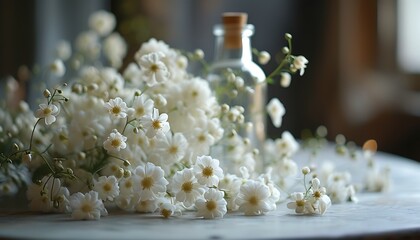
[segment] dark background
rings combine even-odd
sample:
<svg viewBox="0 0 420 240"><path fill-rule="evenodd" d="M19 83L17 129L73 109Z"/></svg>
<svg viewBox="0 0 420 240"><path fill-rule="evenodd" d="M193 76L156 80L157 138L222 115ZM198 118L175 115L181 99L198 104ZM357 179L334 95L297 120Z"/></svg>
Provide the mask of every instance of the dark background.
<svg viewBox="0 0 420 240"><path fill-rule="evenodd" d="M60 39L74 40L78 32L87 29L87 21L89 14L97 9L107 9L116 15L118 22L117 29L127 40L129 51L126 62L130 61L141 43L152 37L163 40L173 47L191 51L199 47L205 51L207 61L212 61L214 42L212 26L220 22L221 13L227 11L242 11L248 13L248 22L255 25L256 32L252 39L253 47L270 52L274 57L286 43L283 37L286 32L293 34L293 52L297 55L303 54L310 62L304 76L294 76L291 86L286 89L273 85L269 87L269 95L278 97L283 103L287 111L280 129L270 128L269 135L277 138L283 130L288 130L298 137L303 129L313 129L322 124L328 128L330 141L340 132L360 145L367 139L376 139L381 150L420 161L420 80L418 74L404 72L397 62L398 2L390 0L361 0L347 1L323 0L319 1L287 0L280 1L268 0L263 1L241 0L224 1L218 0L188 0L180 1L166 0L86 1L82 0L66 1L40 0L33 1L15 0L1 0L0 5L0 79L3 92L6 76L12 75L28 88L24 94L28 100L34 94L30 91L31 81L24 82L18 72L19 66L26 65L31 68L35 63L46 64L53 59L50 51ZM262 68L268 73L274 70L277 64L273 61Z"/></svg>

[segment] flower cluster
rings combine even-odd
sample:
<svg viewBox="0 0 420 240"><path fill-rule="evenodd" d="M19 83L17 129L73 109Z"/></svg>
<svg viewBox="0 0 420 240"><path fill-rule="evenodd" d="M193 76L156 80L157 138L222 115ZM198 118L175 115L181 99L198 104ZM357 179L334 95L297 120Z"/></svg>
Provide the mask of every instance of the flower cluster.
<svg viewBox="0 0 420 240"><path fill-rule="evenodd" d="M243 107L219 103L207 80L201 77L192 76L187 70L189 60L203 60L203 53L199 49L193 54L185 54L156 39L151 39L142 45L126 68L120 70L126 51L126 44L120 35L113 31L116 25L115 18L111 13L100 11L93 14L89 20L90 30L83 32L77 37L74 51L66 40L61 42L56 47L56 58L49 67L55 82L43 92L43 101L33 113L24 101L16 109L9 111L0 108L1 165L0 174L0 196L15 194L23 185L28 185L27 196L31 210L45 212L66 212L76 219L97 219L107 215L111 205L130 212L157 213L166 218L177 216L186 210L195 210L198 218L221 218L229 211L239 211L246 215L261 215L276 209L281 197L280 191L288 192L294 184L299 166L293 159L301 144L286 130L279 139L268 140L262 149L250 149L249 139L243 138L233 129L225 128L226 124L246 124ZM313 178L304 192L292 194L294 202L287 205L298 213L323 214L332 202L340 202L344 198L354 197L355 189L351 187L349 178L344 175L330 175L335 184L328 190L320 186L320 180ZM285 58L267 81L272 81L274 77L281 76L280 84L287 87L290 83L290 74L299 71L302 75L308 62L305 57L291 55L291 34L285 34L290 47L284 49ZM283 104L276 98L270 101L266 109L276 127L280 127L285 110ZM212 151L220 142L229 147L230 153L221 160L212 156ZM245 88L252 94L252 86L245 87L239 76L231 75L236 88ZM262 64L270 60L270 55L265 51L257 53ZM375 178L369 189L385 188L386 182L381 183ZM264 158L264 166L258 170L256 158L260 150ZM235 164L235 172L229 172L224 163L229 160ZM74 79L65 84L59 83L69 75ZM14 80L10 80L9 93L14 91ZM344 187L349 194L343 197L341 193ZM304 168L304 177L310 172Z"/></svg>

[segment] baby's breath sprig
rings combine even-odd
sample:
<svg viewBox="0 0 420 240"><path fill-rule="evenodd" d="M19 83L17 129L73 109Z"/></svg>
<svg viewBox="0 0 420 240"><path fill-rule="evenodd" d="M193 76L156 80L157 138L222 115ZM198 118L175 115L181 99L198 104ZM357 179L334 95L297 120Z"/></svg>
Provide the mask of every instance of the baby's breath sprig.
<svg viewBox="0 0 420 240"><path fill-rule="evenodd" d="M306 67L308 60L303 56L298 56L292 55L292 35L286 32L285 38L289 46L282 48L282 53L286 55L284 57L280 63L274 71L265 79L268 84L273 84L276 77L280 77L280 84L284 87L289 87L291 78L290 74L295 74L299 70L301 76L302 76ZM260 57L262 52L259 52Z"/></svg>

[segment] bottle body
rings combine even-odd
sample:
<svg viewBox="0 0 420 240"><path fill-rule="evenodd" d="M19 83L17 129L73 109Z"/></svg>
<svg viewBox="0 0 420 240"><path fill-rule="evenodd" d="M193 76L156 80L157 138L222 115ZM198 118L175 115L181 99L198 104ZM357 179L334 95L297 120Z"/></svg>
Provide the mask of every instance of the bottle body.
<svg viewBox="0 0 420 240"><path fill-rule="evenodd" d="M230 111L222 113L222 123L225 130L225 135L224 140L216 145L212 150L212 154L221 159L221 164L229 169L237 172L240 166L246 166L248 170L255 171L262 170L263 164L263 145L266 138L266 116L265 112L266 96L266 90L265 75L262 69L252 61L252 54L250 38L253 33L253 25L243 25L240 30L236 30L232 34L226 26L216 25L214 31L216 38L215 60L209 70L208 78L210 86L216 94L216 96L220 104L227 104ZM229 36L230 33L235 36ZM237 39L232 41L233 37Z"/></svg>

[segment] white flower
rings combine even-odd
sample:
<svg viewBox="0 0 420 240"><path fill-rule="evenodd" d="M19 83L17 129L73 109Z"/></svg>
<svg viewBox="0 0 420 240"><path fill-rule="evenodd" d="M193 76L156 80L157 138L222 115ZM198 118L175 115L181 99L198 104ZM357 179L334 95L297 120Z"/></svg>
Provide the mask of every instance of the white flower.
<svg viewBox="0 0 420 240"><path fill-rule="evenodd" d="M144 166L138 166L134 171L137 184L136 184L139 195L141 200L153 200L157 198L158 194L165 193L166 191L166 187L169 183L164 177L164 172L161 167L155 165L149 162Z"/></svg>
<svg viewBox="0 0 420 240"><path fill-rule="evenodd" d="M141 73L139 68L138 65L132 62L133 63L129 63L129 64L126 68L123 73L124 78L127 82L135 84L138 84L140 80Z"/></svg>
<svg viewBox="0 0 420 240"><path fill-rule="evenodd" d="M98 36L95 32L91 31L88 31L80 33L76 39L76 49L87 56L88 58L93 59L94 59L99 55L100 51L100 45L99 41Z"/></svg>
<svg viewBox="0 0 420 240"><path fill-rule="evenodd" d="M263 183L259 181L249 180L241 186L240 191L238 197L236 201L239 206L239 211L243 212L247 215L261 215L271 210L270 191L268 187Z"/></svg>
<svg viewBox="0 0 420 240"><path fill-rule="evenodd" d="M198 183L193 171L194 170L190 168L186 168L181 171L179 171L172 177L171 188L172 192L175 194L176 200L182 202L185 207L189 207L193 205L198 198L204 193L204 188Z"/></svg>
<svg viewBox="0 0 420 240"><path fill-rule="evenodd" d="M137 51L135 55L135 59L138 61L141 57L147 54L149 54L153 52L158 52L167 53L170 51L170 47L164 42L159 40L159 41L154 38L152 38L147 42L142 44L141 48Z"/></svg>
<svg viewBox="0 0 420 240"><path fill-rule="evenodd" d="M115 99L110 99L108 102L104 103L105 108L106 108L113 118L126 118L127 116L127 112L129 109L126 104L120 97L116 97Z"/></svg>
<svg viewBox="0 0 420 240"><path fill-rule="evenodd" d="M305 67L306 69L306 63L307 65L308 61L304 56L296 56L291 67L291 70L294 72L298 70L300 70L300 75L302 76L304 73Z"/></svg>
<svg viewBox="0 0 420 240"><path fill-rule="evenodd" d="M109 152L117 152L121 150L126 148L126 143L127 137L126 137L121 134L115 129L110 133L110 134L107 139L107 140L104 141L103 145L104 149L108 151Z"/></svg>
<svg viewBox="0 0 420 240"><path fill-rule="evenodd" d="M96 32L101 36L105 36L109 34L109 33L113 31L116 25L116 21L115 16L111 13L103 10L99 10L99 11L93 13L89 18L89 27Z"/></svg>
<svg viewBox="0 0 420 240"><path fill-rule="evenodd" d="M118 68L122 65L122 61L125 55L127 50L127 46L123 38L120 34L116 33L113 33L107 37L104 41L103 45L104 53L113 68Z"/></svg>
<svg viewBox="0 0 420 240"><path fill-rule="evenodd" d="M136 211L142 213L150 213L155 212L158 207L158 203L156 199L152 199L154 200L140 200L136 206Z"/></svg>
<svg viewBox="0 0 420 240"><path fill-rule="evenodd" d="M65 68L64 64L61 59L57 59L53 61L54 62L50 64L50 69L51 73L55 76L60 77L64 76L65 72L66 72L66 68Z"/></svg>
<svg viewBox="0 0 420 240"><path fill-rule="evenodd" d="M224 194L223 192L213 188L209 188L207 192L204 195L204 199L198 199L195 204L197 208L197 216L207 218L205 219L221 218L226 214L227 210L227 203L225 199L224 198Z"/></svg>
<svg viewBox="0 0 420 240"><path fill-rule="evenodd" d="M293 201L288 203L287 206L290 209L294 209L296 213L306 213L305 208L306 210L306 201L304 198L304 194L300 192L296 192L291 194L291 197Z"/></svg>
<svg viewBox="0 0 420 240"><path fill-rule="evenodd" d="M242 181L238 176L231 174L226 174L223 179L219 182L218 189L222 190L226 194L227 206L228 210L232 211L236 211L239 207L236 203L236 199L238 194L239 194L241 183L242 185Z"/></svg>
<svg viewBox="0 0 420 240"><path fill-rule="evenodd" d="M83 194L79 192L74 194L70 198L70 204L72 211L72 215L71 215L73 219L82 220L98 220L102 216L106 216L108 213L104 206L102 201L98 197L98 193L94 191L90 191L89 193Z"/></svg>
<svg viewBox="0 0 420 240"><path fill-rule="evenodd" d="M159 138L158 139L156 147L157 152L159 153L164 164L170 166L179 161L185 156L187 150L188 144L188 143L186 139L182 133L175 133L174 135L169 131L163 136Z"/></svg>
<svg viewBox="0 0 420 240"><path fill-rule="evenodd" d="M68 210L68 202L69 192L67 188L61 187L61 181L56 178L50 178L46 176L41 180L40 184L34 184L29 185L26 193L27 199L30 201L29 206L30 210L35 211L48 212L52 212L54 211L59 212L63 212ZM57 209L54 206L54 201L59 204Z"/></svg>
<svg viewBox="0 0 420 240"><path fill-rule="evenodd" d="M270 54L266 51L262 51L260 52L259 52L258 56L258 60L260 64L264 65L268 63L269 62L271 58Z"/></svg>
<svg viewBox="0 0 420 240"><path fill-rule="evenodd" d="M133 103L134 115L135 118L139 119L145 115L151 115L153 111L154 101L149 98L145 95L144 94L140 96L135 98Z"/></svg>
<svg viewBox="0 0 420 240"><path fill-rule="evenodd" d="M299 148L299 144L295 139L291 133L285 130L282 134L281 138L277 139L276 138L275 145L276 153L280 155L282 157L284 156L289 157L293 155Z"/></svg>
<svg viewBox="0 0 420 240"><path fill-rule="evenodd" d="M40 103L39 108L35 113L35 117L40 118L44 118L45 120L45 124L48 125L49 125L55 122L56 121L56 117L59 113L59 109L56 105L52 104L41 104Z"/></svg>
<svg viewBox="0 0 420 240"><path fill-rule="evenodd" d="M176 211L176 206L174 205L169 201L165 201L159 204L159 206L160 213L164 218L168 218L173 215Z"/></svg>
<svg viewBox="0 0 420 240"><path fill-rule="evenodd" d="M280 176L285 177L294 176L297 174L298 168L296 163L292 160L288 158L282 158L276 166L277 166L278 170Z"/></svg>
<svg viewBox="0 0 420 240"><path fill-rule="evenodd" d="M142 78L146 83L149 87L151 87L159 83L165 82L169 77L169 72L165 64L162 60L163 56L165 55L161 52L152 52L152 53L142 56L139 60L138 58L138 63L141 68L142 73Z"/></svg>
<svg viewBox="0 0 420 240"><path fill-rule="evenodd" d="M56 47L56 56L60 59L64 61L69 59L72 53L72 51L70 43L67 41L63 40L59 42Z"/></svg>
<svg viewBox="0 0 420 240"><path fill-rule="evenodd" d="M283 105L277 98L272 98L274 99L271 99L267 106L267 111L275 127L280 127L282 122L282 118L285 113L285 109Z"/></svg>
<svg viewBox="0 0 420 240"><path fill-rule="evenodd" d="M120 197L121 195L125 196L129 196L133 194L134 192L134 185L135 185L134 181L135 181L133 176L132 176L125 178L121 179L118 183L120 192Z"/></svg>
<svg viewBox="0 0 420 240"><path fill-rule="evenodd" d="M168 117L167 113L163 113L159 115L159 110L155 108L153 110L153 114L143 116L140 120L141 123L145 129L147 137L152 138L158 133L165 133L169 131L170 130L170 126L168 122L167 123Z"/></svg>
<svg viewBox="0 0 420 240"><path fill-rule="evenodd" d="M308 199L308 203L309 203L306 208L310 214L324 214L329 207L331 206L331 202L330 198L326 195L326 191L325 187L320 187L320 182L318 178L313 178L311 181L311 188L309 192L308 190L308 195L309 193L311 197Z"/></svg>
<svg viewBox="0 0 420 240"><path fill-rule="evenodd" d="M280 81L280 85L285 88L289 87L291 82L291 77L290 73L286 72L283 72L279 75L281 75Z"/></svg>
<svg viewBox="0 0 420 240"><path fill-rule="evenodd" d="M114 176L108 176L110 177L104 176L102 176L98 178L98 179L95 183L94 187L94 191L98 192L99 196L99 198L105 201L107 200L111 201L119 195L119 188L117 178Z"/></svg>
<svg viewBox="0 0 420 240"><path fill-rule="evenodd" d="M219 160L213 158L209 156L200 156L199 158L198 156L195 165L193 166L194 172L196 176L199 183L206 186L210 187L217 186L219 182L219 180L223 178L223 171L220 167L219 164Z"/></svg>

